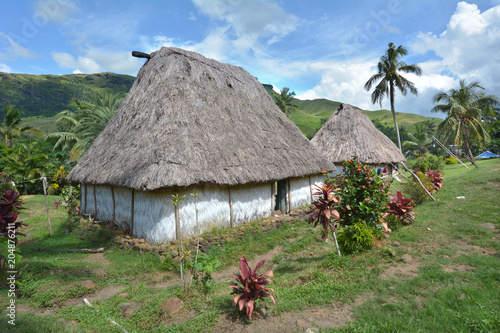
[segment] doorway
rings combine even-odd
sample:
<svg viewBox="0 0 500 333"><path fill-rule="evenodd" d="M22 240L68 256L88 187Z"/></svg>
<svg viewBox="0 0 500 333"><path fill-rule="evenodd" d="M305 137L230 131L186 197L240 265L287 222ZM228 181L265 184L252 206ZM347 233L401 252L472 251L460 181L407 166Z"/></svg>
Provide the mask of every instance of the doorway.
<svg viewBox="0 0 500 333"><path fill-rule="evenodd" d="M281 180L277 182L277 186L276 201L275 210L278 210L284 213L288 212L287 211L287 180Z"/></svg>

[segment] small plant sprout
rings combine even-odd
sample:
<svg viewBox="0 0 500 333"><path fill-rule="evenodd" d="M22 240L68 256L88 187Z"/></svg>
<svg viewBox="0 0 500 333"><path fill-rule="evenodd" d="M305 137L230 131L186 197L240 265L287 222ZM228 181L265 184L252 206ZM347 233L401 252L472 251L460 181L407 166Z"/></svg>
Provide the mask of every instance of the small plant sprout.
<svg viewBox="0 0 500 333"><path fill-rule="evenodd" d="M330 180L325 184L319 185L315 185L317 189L313 194L313 200L311 203L313 209L306 214L310 214L308 222L309 224L314 222L314 227L321 223L323 230L323 240L328 240L328 228L330 228L333 236L338 254L340 256L340 252L337 241L335 231L335 225L332 221L332 218L339 220L339 213L335 208L340 199L333 194L337 190Z"/></svg>
<svg viewBox="0 0 500 333"><path fill-rule="evenodd" d="M229 288L233 288L232 294L237 294L233 299L233 306L238 306L241 312L245 306L246 308L246 312L251 320L256 301L267 297L271 298L274 304L276 304L275 297L270 292L276 293L272 288L265 287L269 284L274 281L266 277L274 277L273 271L269 270L261 275L257 274L257 270L263 266L266 260L263 260L258 263L254 271L252 271L247 261L246 257L242 257L240 257L239 266L240 274L234 274L230 276L235 279L236 279L239 284L235 283L231 283Z"/></svg>

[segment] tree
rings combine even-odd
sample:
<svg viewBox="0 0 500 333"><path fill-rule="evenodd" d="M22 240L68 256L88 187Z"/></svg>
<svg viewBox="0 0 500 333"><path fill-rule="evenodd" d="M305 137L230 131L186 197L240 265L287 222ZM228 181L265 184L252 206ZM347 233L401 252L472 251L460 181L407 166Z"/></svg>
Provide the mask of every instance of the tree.
<svg viewBox="0 0 500 333"><path fill-rule="evenodd" d="M6 147L8 148L12 147L13 143L13 138L19 136L23 133L31 133L35 135L42 135L42 132L40 130L27 125L22 126L22 121L20 117L22 113L22 111L6 104L4 104L4 121L0 125L0 134L5 138L4 142Z"/></svg>
<svg viewBox="0 0 500 333"><path fill-rule="evenodd" d="M431 141L432 131L432 126L436 127L435 124L427 121L425 122L415 124L415 127L413 133L408 133L407 136L409 140L403 141L402 145L407 149L413 150L419 153L419 154L423 154L428 151L427 147Z"/></svg>
<svg viewBox="0 0 500 333"><path fill-rule="evenodd" d="M297 107L296 105L292 104L294 96L296 95L295 92L289 92L289 88L288 87L284 87L281 91L281 93L276 97L273 98L280 109L282 111L289 117L289 114L288 107Z"/></svg>
<svg viewBox="0 0 500 333"><path fill-rule="evenodd" d="M72 112L67 110L60 113L61 117L58 119L57 124L59 131L48 135L45 140L57 140L54 146L54 150L58 148L63 149L71 149L70 154L71 161L77 161L92 144L95 139L107 125L109 121L114 115L122 100L118 95L103 94L105 95L94 95L87 101L81 101L73 97L73 103L77 108L76 112Z"/></svg>
<svg viewBox="0 0 500 333"><path fill-rule="evenodd" d="M371 100L373 104L379 101L381 108L383 99L387 96L390 98L391 110L396 131L399 149L401 150L401 141L395 113L394 98L396 88L405 96L408 90L415 95L419 93L412 82L401 76L399 72L409 73L413 73L419 76L421 75L421 68L417 65L408 65L399 59L408 53L407 49L400 45L397 49L393 43L389 43L387 51L380 59L378 66L378 73L372 76L365 84L364 88L369 91L376 82L380 81L375 88L371 95Z"/></svg>
<svg viewBox="0 0 500 333"><path fill-rule="evenodd" d="M496 96L483 94L484 89L477 80L468 84L463 80L459 80L460 89L450 89L448 93L442 92L436 94L433 99L434 103L442 103L435 106L431 111L447 113L447 117L438 127L438 134L443 135L446 141L458 145L463 145L464 155L474 166L478 167L473 156L471 149L474 140L481 146L483 143L488 144L490 141L490 136L483 124L482 118L494 108L500 104L500 100Z"/></svg>

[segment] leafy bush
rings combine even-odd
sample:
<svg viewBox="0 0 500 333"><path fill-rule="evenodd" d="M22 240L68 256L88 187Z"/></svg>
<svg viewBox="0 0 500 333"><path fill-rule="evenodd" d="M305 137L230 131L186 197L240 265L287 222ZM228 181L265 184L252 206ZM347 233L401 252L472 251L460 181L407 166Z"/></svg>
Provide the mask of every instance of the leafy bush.
<svg viewBox="0 0 500 333"><path fill-rule="evenodd" d="M402 192L398 190L396 196L391 196L391 200L387 203L389 210L386 214L384 214L383 218L389 221L395 222L398 227L400 223L404 225L408 225L415 220L414 213L415 213L412 209L415 205L410 198L403 197Z"/></svg>
<svg viewBox="0 0 500 333"><path fill-rule="evenodd" d="M415 181L410 181L403 184L403 192L417 204L424 202L428 198L427 194L423 188ZM420 171L419 170L416 174L426 189L431 193L434 185L431 180Z"/></svg>
<svg viewBox="0 0 500 333"><path fill-rule="evenodd" d="M433 191L437 191L441 189L444 181L444 177L442 175L439 171L440 170L434 171L430 169L429 169L427 173L425 174L430 180L433 184Z"/></svg>
<svg viewBox="0 0 500 333"><path fill-rule="evenodd" d="M369 249L373 246L374 242L375 234L373 229L362 222L356 222L358 223L344 227L338 237L338 241L339 245L344 253L350 254Z"/></svg>
<svg viewBox="0 0 500 333"><path fill-rule="evenodd" d="M339 201L339 198L334 195L335 191L340 190L333 185L332 181L328 181L326 184L316 185L317 191L313 193L313 196L317 198L311 202L312 210L306 213L311 214L308 220L309 225L314 222L314 229L318 223L322 225L323 229L323 240L328 239L328 228L329 226L333 234L335 230L335 226L331 222L332 217L338 220L340 216L338 211L335 208Z"/></svg>
<svg viewBox="0 0 500 333"><path fill-rule="evenodd" d="M265 287L270 283L275 281L263 276L274 277L273 273L270 269L261 275L255 272L264 265L266 260L263 260L258 263L254 271L252 271L248 264L246 257L240 257L239 266L240 274L234 274L230 276L235 279L236 279L239 284L231 283L229 288L233 288L232 294L236 294L233 300L233 306L238 305L241 312L245 306L246 308L246 312L251 320L256 301L268 297L270 297L275 305L275 297L270 292L275 290Z"/></svg>
<svg viewBox="0 0 500 333"><path fill-rule="evenodd" d="M445 162L447 165L452 164L458 164L458 160L452 156L451 156L445 160Z"/></svg>
<svg viewBox="0 0 500 333"><path fill-rule="evenodd" d="M412 168L416 171L423 171L423 172L429 169L437 170L441 168L443 163L442 159L440 157L430 154L425 154L425 155L418 158L415 162Z"/></svg>
<svg viewBox="0 0 500 333"><path fill-rule="evenodd" d="M213 279L211 274L222 265L221 262L214 257L208 254L202 254L187 262L187 266L191 271L192 277L195 283L195 284L203 286L204 291L208 291L212 288L213 284Z"/></svg>
<svg viewBox="0 0 500 333"><path fill-rule="evenodd" d="M335 176L335 183L340 190L337 193L340 199L338 206L341 226L349 226L357 223L362 222L372 229L377 230L381 215L385 213L389 190L389 183L376 175L376 172L359 162L355 158L343 162L343 174Z"/></svg>

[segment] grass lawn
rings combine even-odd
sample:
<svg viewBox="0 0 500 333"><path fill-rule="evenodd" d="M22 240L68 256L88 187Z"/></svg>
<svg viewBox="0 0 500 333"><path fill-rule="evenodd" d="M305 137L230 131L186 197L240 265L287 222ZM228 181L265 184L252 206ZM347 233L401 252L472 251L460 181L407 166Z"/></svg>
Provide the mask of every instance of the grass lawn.
<svg viewBox="0 0 500 333"><path fill-rule="evenodd" d="M9 301L7 290L0 290L0 332L152 332L303 332L308 328L317 328L321 332L500 332L500 235L500 159L478 161L479 169L466 170L462 165L448 165L442 171L445 178L443 189L436 194L437 202L427 201L414 208L418 213L414 224L392 232L389 238L378 241L372 250L354 255L338 257L333 244L321 242L320 228L314 229L304 221L289 222L276 230L262 233L260 220L241 227L246 236L244 240L229 241L222 247L214 246L209 253L223 264L213 275L215 282L208 293L195 286L184 288L178 273L178 266L170 260L161 261L158 256L123 250L111 246L107 230L69 233L65 230L66 215L64 207L51 207L50 212L54 237L49 236L43 196L24 196L25 208L20 218L30 225L22 230L29 235L21 240L22 255L19 295L17 300L16 327L7 324L5 309ZM268 259L264 268L274 270L275 283L271 284L278 296L275 307L268 299L265 304L267 315L261 310L256 310L253 322L232 306L228 288L229 274L236 273L239 255L245 255L254 267L257 260ZM161 316L159 309L163 301L175 295L185 303L175 316ZM33 248L86 248L106 246L106 252L97 254L44 252ZM122 316L123 303L135 303L141 306L129 316ZM96 285L89 290L81 284L91 279ZM92 307L82 305L84 296L92 302ZM213 235L224 234L227 230L212 230ZM50 203L59 198L49 197Z"/></svg>

